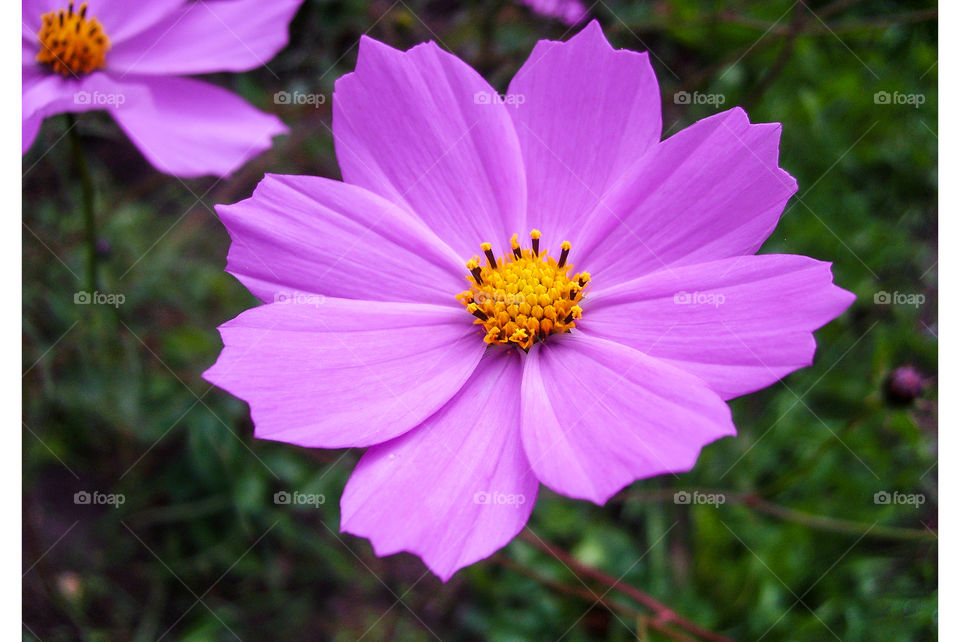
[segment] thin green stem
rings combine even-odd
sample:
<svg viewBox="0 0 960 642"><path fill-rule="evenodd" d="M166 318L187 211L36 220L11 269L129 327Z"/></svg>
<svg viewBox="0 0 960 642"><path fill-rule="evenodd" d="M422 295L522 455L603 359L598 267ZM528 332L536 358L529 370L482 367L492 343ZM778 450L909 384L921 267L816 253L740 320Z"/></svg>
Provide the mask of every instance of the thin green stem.
<svg viewBox="0 0 960 642"><path fill-rule="evenodd" d="M672 624L701 639L717 642L732 642L729 638L706 629L683 617L645 592L611 575L580 562L571 554L563 549L540 538L529 527L520 533L519 538L560 561L578 578L590 578L606 586L608 590L616 590L653 611L653 619L658 622Z"/></svg>
<svg viewBox="0 0 960 642"><path fill-rule="evenodd" d="M91 294L98 290L98 258L96 224L94 200L94 187L78 131L76 119L73 114L66 114L68 131L71 141L74 165L81 183L85 232L85 240L87 248L87 287Z"/></svg>

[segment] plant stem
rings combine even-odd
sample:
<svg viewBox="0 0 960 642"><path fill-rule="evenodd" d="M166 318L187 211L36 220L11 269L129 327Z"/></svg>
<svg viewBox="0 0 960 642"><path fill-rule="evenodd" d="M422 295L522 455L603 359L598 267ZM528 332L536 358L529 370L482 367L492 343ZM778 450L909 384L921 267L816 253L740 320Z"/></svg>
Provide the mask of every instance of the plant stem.
<svg viewBox="0 0 960 642"><path fill-rule="evenodd" d="M66 114L68 131L70 137L74 164L81 183L85 232L85 237L87 248L87 287L91 294L98 290L98 258L95 211L94 206L94 187L82 146L75 116L69 113Z"/></svg>
<svg viewBox="0 0 960 642"><path fill-rule="evenodd" d="M681 616L667 606L641 590L615 577L582 563L564 550L545 541L528 528L518 536L523 540L560 561L578 576L590 578L604 585L610 590L616 590L638 602L653 611L653 620L663 623L670 623L699 638L716 642L731 642L729 638L703 628Z"/></svg>
<svg viewBox="0 0 960 642"><path fill-rule="evenodd" d="M551 589L581 598L594 606L601 604L611 612L616 612L633 619L637 622L639 631L645 628L653 628L671 639L682 640L692 639L672 630L664 623L647 616L633 608L624 606L606 597L606 592L600 595L590 589L570 586L558 581L551 579L523 566L502 554L496 554L490 559L506 568L530 578Z"/></svg>

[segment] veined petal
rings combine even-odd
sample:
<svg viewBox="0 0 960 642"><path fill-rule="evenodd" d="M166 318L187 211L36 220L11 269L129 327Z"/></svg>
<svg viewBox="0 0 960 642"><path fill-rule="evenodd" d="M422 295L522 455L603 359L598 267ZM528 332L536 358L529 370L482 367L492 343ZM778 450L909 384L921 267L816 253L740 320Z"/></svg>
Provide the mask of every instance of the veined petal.
<svg viewBox="0 0 960 642"><path fill-rule="evenodd" d="M457 393L479 362L485 346L469 320L458 310L427 305L360 301L304 296L251 309L220 327L224 347L216 364L204 373L204 378L249 403L257 437L309 447L331 448L367 446L397 437L425 420Z"/></svg>
<svg viewBox="0 0 960 642"><path fill-rule="evenodd" d="M288 26L303 0L207 0L187 3L135 38L118 44L107 54L109 67L124 73L174 75L208 73L220 71L243 71L263 66L288 43Z"/></svg>
<svg viewBox="0 0 960 642"><path fill-rule="evenodd" d="M286 133L288 128L275 116L259 111L231 92L208 83L186 78L146 76L131 76L129 80L135 80L149 89L151 100L132 109L117 110L112 113L120 126L149 161L160 171L183 177L209 175L228 176L252 158L270 147L274 136Z"/></svg>
<svg viewBox="0 0 960 642"><path fill-rule="evenodd" d="M458 569L487 557L506 544L524 527L535 502L538 484L527 463L519 435L521 364L517 352L490 350L459 394L421 425L397 439L367 450L351 477L341 498L342 531L370 539L378 556L405 551L419 555L428 567L445 582Z"/></svg>
<svg viewBox="0 0 960 642"><path fill-rule="evenodd" d="M522 431L524 447L531 466L541 482L557 492L601 504L634 480L666 473L686 472L693 467L703 446L719 438L736 434L727 405L697 377L622 345L578 333L554 338L550 343L534 346L525 360L522 390Z"/></svg>
<svg viewBox="0 0 960 642"><path fill-rule="evenodd" d="M290 292L308 292L343 298L391 301L429 302L460 307L453 296L466 287L464 263L419 220L390 202L363 188L319 177L266 175L251 198L232 205L217 205L217 211L233 238L226 267L257 296L267 302Z"/></svg>
<svg viewBox="0 0 960 642"><path fill-rule="evenodd" d="M750 124L744 111L736 108L698 122L661 143L644 155L610 190L581 227L574 246L581 249L579 268L591 271L597 284L626 281L668 266L689 264L755 253L774 228L787 201L796 190L796 180L777 166L780 124Z"/></svg>
<svg viewBox="0 0 960 642"><path fill-rule="evenodd" d="M356 71L338 79L333 104L333 127L338 161L345 181L371 190L417 215L465 260L479 251L479 243L491 241L499 254L509 250L508 240L512 234L525 232L525 174L518 141L507 111L490 85L469 66L433 43L423 43L403 53L375 40L362 37Z"/></svg>
<svg viewBox="0 0 960 642"><path fill-rule="evenodd" d="M812 364L815 348L812 332L840 315L855 300L852 294L833 285L830 264L802 256L786 255L758 255L726 259L700 264L666 269L608 289L591 292L589 307L578 325L585 333L620 342L694 374L706 381L721 397L728 399L766 387L795 370Z"/></svg>
<svg viewBox="0 0 960 642"><path fill-rule="evenodd" d="M510 84L509 93L517 107L507 109L514 121L526 168L528 200L528 225L542 230L546 247L556 248L596 205L613 183L640 157L659 142L661 131L661 111L659 87L647 53L612 49L598 23L594 21L567 42L540 41Z"/></svg>

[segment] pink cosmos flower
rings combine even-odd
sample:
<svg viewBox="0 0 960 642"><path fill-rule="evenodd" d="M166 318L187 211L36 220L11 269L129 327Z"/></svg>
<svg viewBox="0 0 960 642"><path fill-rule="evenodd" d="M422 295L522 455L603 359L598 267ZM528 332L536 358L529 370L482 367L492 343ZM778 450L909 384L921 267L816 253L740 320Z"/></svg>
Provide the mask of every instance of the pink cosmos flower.
<svg viewBox="0 0 960 642"><path fill-rule="evenodd" d="M596 21L567 42L540 41L502 98L467 64L430 42L402 52L369 38L362 39L356 71L337 80L333 103L335 144L344 182L315 177L267 175L250 199L217 209L233 240L226 268L264 302L220 327L225 349L205 378L249 403L257 437L317 448L368 447L341 496L342 530L370 539L378 555L414 552L442 579L505 546L527 522L541 483L561 494L602 504L635 479L692 469L704 444L736 433L725 400L762 388L813 361L813 331L839 315L855 298L832 284L830 264L799 255L753 255L773 230L797 183L778 166L779 124L751 124L740 108L718 113L661 142L660 90L646 54L611 48ZM530 240L519 243L517 234L533 229Z"/></svg>
<svg viewBox="0 0 960 642"><path fill-rule="evenodd" d="M287 26L303 0L212 0L189 2L182 0L88 0L82 4L60 0L22 0L22 144L24 153L32 145L44 117L60 113L106 109L156 169L185 178L213 173L225 177L271 145L272 137L288 131L277 117L260 112L227 90L182 75L247 70L262 66L288 42Z"/></svg>
<svg viewBox="0 0 960 642"><path fill-rule="evenodd" d="M573 26L585 20L588 15L587 9L583 3L579 0L520 0L520 2L528 7L536 13L549 17L555 18L560 21L569 26Z"/></svg>

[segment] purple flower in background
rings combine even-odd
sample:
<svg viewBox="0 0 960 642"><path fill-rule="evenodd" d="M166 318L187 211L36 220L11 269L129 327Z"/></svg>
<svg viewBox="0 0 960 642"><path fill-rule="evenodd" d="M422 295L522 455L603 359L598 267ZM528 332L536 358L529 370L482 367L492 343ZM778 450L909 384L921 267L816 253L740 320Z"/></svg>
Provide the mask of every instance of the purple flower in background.
<svg viewBox="0 0 960 642"><path fill-rule="evenodd" d="M611 48L596 21L568 42L540 41L502 97L464 62L429 42L403 53L369 38L362 39L356 71L337 80L333 103L335 144L344 182L304 176L266 176L250 199L217 209L232 238L227 269L265 303L221 326L224 350L205 378L249 403L257 437L317 448L367 447L342 496L342 530L371 539L378 556L409 550L443 579L505 545L524 527L541 483L561 494L602 504L635 479L692 469L703 445L736 432L725 400L757 390L812 362L816 345L811 332L839 315L854 298L832 284L830 264L797 255L753 255L773 230L797 183L778 166L779 124L752 124L740 108L718 113L661 142L660 91L647 54Z"/></svg>
<svg viewBox="0 0 960 642"><path fill-rule="evenodd" d="M243 71L262 66L287 43L289 22L303 0L214 0L190 2L183 0L89 0L81 4L59 0L22 0L22 144L24 153L33 142L44 118L60 113L106 109L151 163L160 171L186 177L210 174L226 176L271 145L272 137L288 131L278 118L257 110L235 95L214 85L179 76L226 71Z"/></svg>
<svg viewBox="0 0 960 642"><path fill-rule="evenodd" d="M569 26L573 26L585 20L588 16L587 10L583 3L579 0L520 0L520 3L526 6L536 13L550 17L555 18Z"/></svg>

